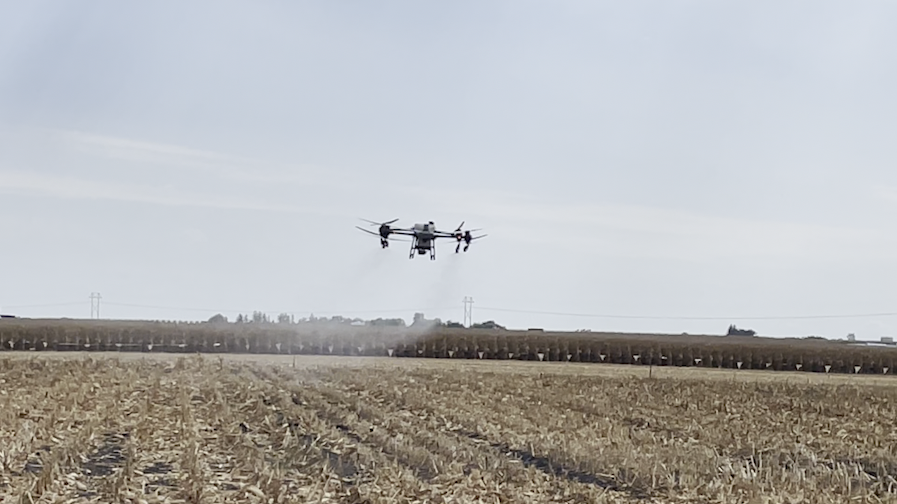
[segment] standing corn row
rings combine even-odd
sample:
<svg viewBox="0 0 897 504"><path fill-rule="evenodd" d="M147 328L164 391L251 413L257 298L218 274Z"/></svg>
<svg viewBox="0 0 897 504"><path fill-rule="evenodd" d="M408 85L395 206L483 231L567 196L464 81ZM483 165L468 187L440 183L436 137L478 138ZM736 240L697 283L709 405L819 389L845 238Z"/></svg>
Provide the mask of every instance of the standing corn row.
<svg viewBox="0 0 897 504"><path fill-rule="evenodd" d="M534 331L509 331L450 329L445 328L427 331L403 328L342 327L264 324L159 323L155 322L3 320L0 324L0 351L71 351L293 354L471 359L526 360L532 361L699 367L814 372L891 374L897 358L897 348L854 346L841 342L810 340L707 336L633 335L606 333L546 333Z"/></svg>

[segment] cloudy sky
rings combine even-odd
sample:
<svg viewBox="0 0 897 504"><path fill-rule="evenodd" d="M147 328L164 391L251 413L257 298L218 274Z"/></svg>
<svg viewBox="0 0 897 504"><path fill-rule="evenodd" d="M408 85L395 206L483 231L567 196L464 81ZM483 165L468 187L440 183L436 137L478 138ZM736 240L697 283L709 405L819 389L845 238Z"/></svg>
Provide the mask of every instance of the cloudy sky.
<svg viewBox="0 0 897 504"><path fill-rule="evenodd" d="M519 327L721 334L731 322L771 336L810 335L872 339L897 333L897 316L788 318L897 313L897 141L897 8L892 2L533 1L474 1L446 2L3 2L0 15L0 311L33 317L90 317L90 292L102 293L102 317L202 320L220 311L232 319L239 312L411 317L416 312L461 321L463 296L474 297L474 318ZM376 238L353 229L361 217L406 225L431 220L449 231L463 221L490 234L464 255L445 242L436 261L408 258L405 242L382 251Z"/></svg>

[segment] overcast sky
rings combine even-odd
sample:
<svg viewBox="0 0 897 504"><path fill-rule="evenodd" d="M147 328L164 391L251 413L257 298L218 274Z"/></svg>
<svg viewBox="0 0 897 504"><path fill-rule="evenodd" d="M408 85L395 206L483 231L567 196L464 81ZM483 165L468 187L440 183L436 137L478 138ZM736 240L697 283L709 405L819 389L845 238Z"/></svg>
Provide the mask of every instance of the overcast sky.
<svg viewBox="0 0 897 504"><path fill-rule="evenodd" d="M239 311L406 318L421 310L431 317L462 320L464 295L474 297L474 320L493 319L510 327L720 334L731 322L766 335L876 338L897 333L897 316L747 320L736 318L897 313L897 30L897 6L891 2L511 1L448 2L40 2L2 2L0 14L0 311L31 317L90 317L90 292L102 293L102 318L206 319L218 311L233 319ZM463 255L443 241L435 263L423 257L409 260L406 242L381 250L377 239L355 230L359 217L410 224L431 220L448 231L463 221L490 234ZM634 316L647 318L605 318L561 314ZM662 317L720 317L712 320L666 319Z"/></svg>

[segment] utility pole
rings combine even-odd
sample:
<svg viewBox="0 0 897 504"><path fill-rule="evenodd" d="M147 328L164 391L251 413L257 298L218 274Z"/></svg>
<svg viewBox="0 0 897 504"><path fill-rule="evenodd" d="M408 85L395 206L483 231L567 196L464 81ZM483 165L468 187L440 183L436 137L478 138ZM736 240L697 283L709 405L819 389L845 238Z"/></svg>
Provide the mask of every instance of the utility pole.
<svg viewBox="0 0 897 504"><path fill-rule="evenodd" d="M100 301L101 297L100 293L96 292L92 292L90 295L91 303L91 319L100 319Z"/></svg>
<svg viewBox="0 0 897 504"><path fill-rule="evenodd" d="M466 296L463 301L464 305L464 326L469 328L472 324L472 306L474 302L473 298Z"/></svg>

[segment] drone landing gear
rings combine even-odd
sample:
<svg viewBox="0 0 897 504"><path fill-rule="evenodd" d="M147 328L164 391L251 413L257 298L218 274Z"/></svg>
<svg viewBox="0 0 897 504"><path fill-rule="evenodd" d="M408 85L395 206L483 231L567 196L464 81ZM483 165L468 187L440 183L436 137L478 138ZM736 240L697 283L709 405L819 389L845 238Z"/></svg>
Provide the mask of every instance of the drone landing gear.
<svg viewBox="0 0 897 504"><path fill-rule="evenodd" d="M418 247L418 242L416 237L412 242L409 254L409 259L414 259L416 253L423 255L426 249L422 249ZM436 259L436 251L435 244L431 244L429 248L430 256L431 261Z"/></svg>

